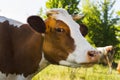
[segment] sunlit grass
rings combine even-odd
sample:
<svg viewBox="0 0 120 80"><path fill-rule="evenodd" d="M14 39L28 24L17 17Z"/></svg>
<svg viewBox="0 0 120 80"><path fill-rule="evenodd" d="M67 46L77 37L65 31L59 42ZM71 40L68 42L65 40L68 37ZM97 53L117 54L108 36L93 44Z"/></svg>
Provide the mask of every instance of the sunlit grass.
<svg viewBox="0 0 120 80"><path fill-rule="evenodd" d="M112 70L112 74L108 74L108 67L105 67L101 65L94 65L93 67L87 68L82 68L84 67L78 68L72 68L61 66L49 65L51 66L49 66L36 75L32 80L120 80L120 74L117 74L119 73L115 70Z"/></svg>

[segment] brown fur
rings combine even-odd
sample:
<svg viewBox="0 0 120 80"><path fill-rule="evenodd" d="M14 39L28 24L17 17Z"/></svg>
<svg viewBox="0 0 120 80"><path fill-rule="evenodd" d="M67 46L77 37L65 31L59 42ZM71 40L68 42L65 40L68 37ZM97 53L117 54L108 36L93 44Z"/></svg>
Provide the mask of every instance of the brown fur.
<svg viewBox="0 0 120 80"><path fill-rule="evenodd" d="M36 71L38 67L38 65L41 59L42 43L42 38L41 34L38 33L32 30L27 24L23 25L19 28L15 27L12 26L14 25L9 25L8 21L3 22L5 23L0 23L0 71L1 71L7 74L12 73L22 74L23 73L26 77L29 73L30 74Z"/></svg>
<svg viewBox="0 0 120 80"><path fill-rule="evenodd" d="M68 27L64 22L50 18L49 18L45 21L47 29L45 35L44 43L43 48L45 55L45 56L47 59L48 60L53 63L57 63L57 65L60 60L65 60L70 52L72 52L74 49L75 48L74 41L70 36L70 31ZM61 32L57 32L56 29L57 28L63 29L63 31Z"/></svg>
<svg viewBox="0 0 120 80"><path fill-rule="evenodd" d="M78 24L80 25L80 29L81 33L85 38L86 34L87 36L88 30L87 26L83 24Z"/></svg>

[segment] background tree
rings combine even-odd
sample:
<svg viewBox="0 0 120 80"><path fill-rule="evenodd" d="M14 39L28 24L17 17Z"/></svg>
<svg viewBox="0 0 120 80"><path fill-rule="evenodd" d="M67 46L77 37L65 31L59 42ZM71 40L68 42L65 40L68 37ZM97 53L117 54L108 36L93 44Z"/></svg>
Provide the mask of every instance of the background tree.
<svg viewBox="0 0 120 80"><path fill-rule="evenodd" d="M120 42L118 38L115 36L119 36L117 34L119 31L117 27L116 26L117 21L120 20L120 18L117 17L119 16L114 17L113 15L114 11L112 9L113 5L114 7L115 0L101 0L98 4L98 1L95 5L95 3L91 3L90 0L86 0L81 4L85 4L83 6L83 10L82 10L84 14L86 14L85 18L83 19L83 23L85 23L88 27L89 29L88 40L97 47L102 46L112 45L117 47L118 49L118 46L117 46Z"/></svg>
<svg viewBox="0 0 120 80"><path fill-rule="evenodd" d="M120 11L118 11L117 14L120 15Z"/></svg>
<svg viewBox="0 0 120 80"><path fill-rule="evenodd" d="M38 14L40 16L44 19L46 18L46 15L45 15L42 7L41 7Z"/></svg>
<svg viewBox="0 0 120 80"><path fill-rule="evenodd" d="M80 11L78 7L78 5L80 1L81 0L49 0L46 2L46 6L49 10L49 8L62 8L66 9L69 13L69 14L74 15L74 14L78 14Z"/></svg>

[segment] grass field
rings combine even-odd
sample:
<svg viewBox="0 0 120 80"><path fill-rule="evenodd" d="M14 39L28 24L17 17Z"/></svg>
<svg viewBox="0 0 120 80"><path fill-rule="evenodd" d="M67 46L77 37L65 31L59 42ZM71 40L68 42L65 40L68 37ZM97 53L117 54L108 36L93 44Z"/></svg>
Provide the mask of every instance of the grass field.
<svg viewBox="0 0 120 80"><path fill-rule="evenodd" d="M71 68L60 66L51 65L49 66L43 70L34 77L33 78L32 80L120 80L120 73L119 75L117 71L113 69L112 72L112 74L108 74L108 67L107 67L100 65L94 65L93 67L87 68L82 68L84 67L78 68Z"/></svg>

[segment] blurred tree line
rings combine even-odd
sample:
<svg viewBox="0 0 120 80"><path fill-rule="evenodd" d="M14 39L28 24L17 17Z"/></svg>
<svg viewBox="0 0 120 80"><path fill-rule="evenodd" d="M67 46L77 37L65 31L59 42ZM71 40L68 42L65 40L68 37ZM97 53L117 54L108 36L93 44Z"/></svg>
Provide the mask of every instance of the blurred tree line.
<svg viewBox="0 0 120 80"><path fill-rule="evenodd" d="M89 42L95 47L100 47L110 45L114 45L112 46L116 47L116 53L115 57L120 59L120 11L117 12L115 17L115 10L114 12L113 7L116 1L114 0L95 0L97 1L91 0L49 0L46 2L46 6L48 9L53 8L63 8L67 10L71 15L80 14L82 13L84 15L84 19L83 17L81 21L81 19L76 22L81 23L82 23L86 25L88 28L89 32L87 36L86 37ZM78 6L80 2L82 4L81 6L81 10ZM40 10L41 12L42 14L42 9Z"/></svg>

